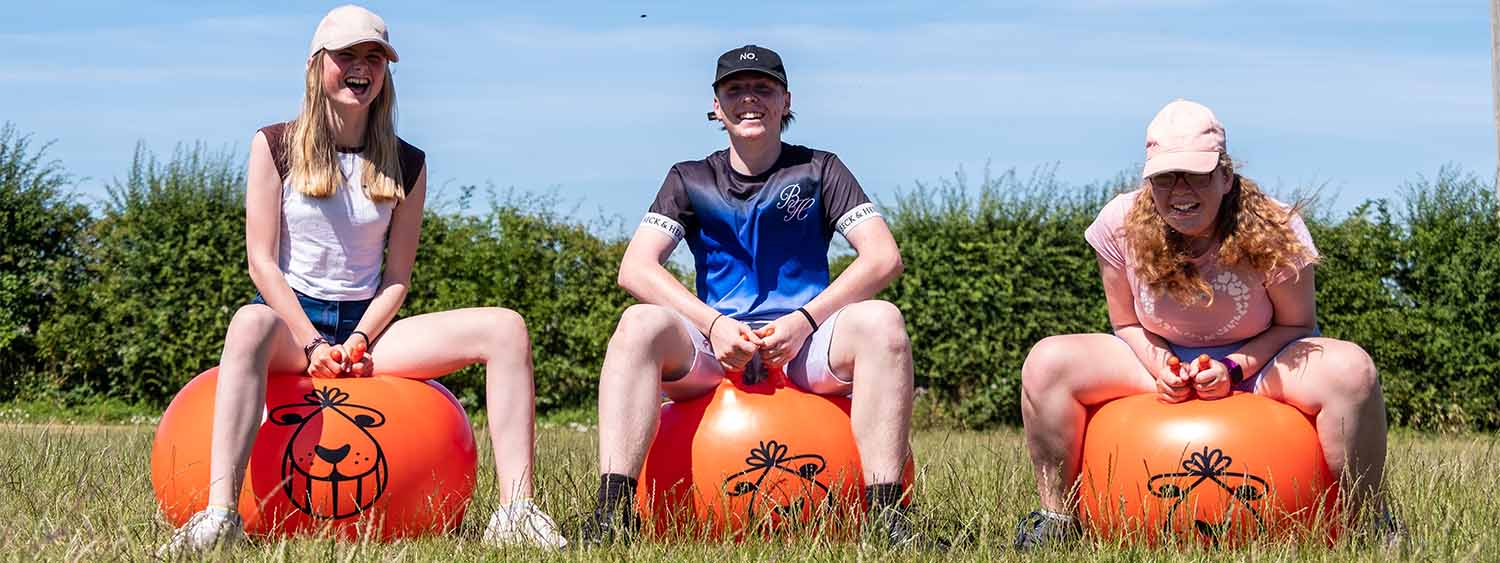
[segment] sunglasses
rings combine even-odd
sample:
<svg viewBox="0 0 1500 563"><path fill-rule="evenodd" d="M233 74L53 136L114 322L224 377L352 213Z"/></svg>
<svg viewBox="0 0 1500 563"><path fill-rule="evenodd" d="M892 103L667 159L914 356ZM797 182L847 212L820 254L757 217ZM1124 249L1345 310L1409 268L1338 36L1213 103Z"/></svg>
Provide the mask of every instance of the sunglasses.
<svg viewBox="0 0 1500 563"><path fill-rule="evenodd" d="M1148 179L1154 189L1168 189L1174 187L1178 181L1184 181L1191 189L1203 189L1210 185L1213 173L1190 173L1177 171L1154 174Z"/></svg>

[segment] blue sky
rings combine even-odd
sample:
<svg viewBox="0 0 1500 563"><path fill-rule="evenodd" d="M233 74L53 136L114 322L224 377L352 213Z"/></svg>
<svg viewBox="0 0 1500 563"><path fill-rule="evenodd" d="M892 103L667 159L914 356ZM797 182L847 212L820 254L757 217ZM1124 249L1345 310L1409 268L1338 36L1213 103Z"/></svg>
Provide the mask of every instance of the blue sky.
<svg viewBox="0 0 1500 563"><path fill-rule="evenodd" d="M645 209L671 163L700 157L727 144L722 133L704 119L714 61L719 52L748 42L773 47L785 57L798 118L786 139L839 153L871 193L881 197L964 170L1022 170L1056 164L1059 177L1077 183L1101 180L1139 165L1146 124L1160 106L1178 96L1212 106L1227 127L1230 153L1249 164L1244 172L1277 190L1325 182L1342 209L1367 198L1398 196L1402 184L1451 162L1487 178L1496 163L1490 93L1488 12L1483 2L1105 0L897 2L825 2L368 2L387 19L403 61L395 66L402 136L428 151L432 187L451 192L461 183L555 191L590 215L597 211L633 219ZM50 154L80 178L77 191L85 198L103 198L105 184L126 173L137 141L161 155L194 140L244 153L255 128L296 114L307 43L320 16L334 4L268 1L184 2L29 2L8 6L0 30L0 119L53 144Z"/></svg>

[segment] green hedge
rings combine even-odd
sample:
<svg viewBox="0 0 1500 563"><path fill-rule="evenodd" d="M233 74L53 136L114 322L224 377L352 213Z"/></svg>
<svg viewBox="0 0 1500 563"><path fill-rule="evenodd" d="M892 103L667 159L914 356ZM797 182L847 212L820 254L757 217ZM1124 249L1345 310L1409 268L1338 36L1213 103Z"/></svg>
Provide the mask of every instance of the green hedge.
<svg viewBox="0 0 1500 563"><path fill-rule="evenodd" d="M7 127L0 135L0 371L0 401L57 399L80 402L107 398L161 406L190 376L216 363L229 318L255 293L244 266L242 166L236 158L195 147L180 150L164 163L139 149L130 173L111 187L109 201L92 214L68 197L69 176L28 138ZM1019 368L1032 344L1051 334L1109 330L1096 262L1081 233L1109 197L1130 185L1128 177L1085 187L1066 186L1046 170L1024 177L1009 172L969 186L965 175L909 191L882 205L906 260L906 273L881 295L902 307L911 333L924 408L942 420L974 428L1019 423ZM1361 343L1380 366L1393 422L1418 428L1500 429L1500 333L1494 329L1500 318L1500 211L1487 183L1449 168L1407 185L1402 199L1369 201L1349 213L1308 212L1307 220L1325 260L1318 270L1319 321L1326 335ZM550 199L512 195L475 207L473 188L465 188L454 203L429 205L405 315L463 307L496 305L514 308L526 318L533 340L539 411L592 408L599 364L618 315L632 301L614 282L624 243L621 225L580 222ZM481 405L482 375L475 367L443 379L467 405Z"/></svg>
<svg viewBox="0 0 1500 563"><path fill-rule="evenodd" d="M918 385L933 393L945 418L976 426L1019 422L1020 368L1032 344L1052 334L1105 331L1109 327L1095 257L1081 234L1113 191L1103 186L1064 191L1050 173L1044 172L1022 179L1013 172L985 178L977 189L970 189L963 174L933 186L921 184L882 209L902 252L906 272L881 295L902 309L912 340Z"/></svg>
<svg viewBox="0 0 1500 563"><path fill-rule="evenodd" d="M1392 418L1396 423L1427 428L1500 428L1500 297L1500 210L1489 183L1447 167L1434 178L1408 183L1394 214L1388 201L1367 204L1341 220L1314 223L1314 236L1329 259L1319 271L1319 310L1327 335L1363 344L1379 366Z"/></svg>
<svg viewBox="0 0 1500 563"><path fill-rule="evenodd" d="M73 202L65 191L70 180L59 164L44 157L45 146L35 148L30 137L19 133L8 124L0 128L0 399L13 397L25 389L45 385L47 355L39 353L37 336L44 322L58 310L59 295L84 279L81 270L82 234L89 221L88 209Z"/></svg>
<svg viewBox="0 0 1500 563"><path fill-rule="evenodd" d="M621 313L632 301L614 282L626 241L596 238L587 226L566 220L553 200L511 197L508 201L491 203L485 215L468 214L466 205L446 214L429 212L423 225L422 242L413 272L412 289L402 313L407 315L477 306L502 306L514 309L526 320L532 341L538 411L593 406L599 372L607 342ZM476 366L442 380L468 405L482 404L483 372Z"/></svg>
<svg viewBox="0 0 1500 563"><path fill-rule="evenodd" d="M138 148L134 164L125 180L117 180L109 189L110 198L86 232L87 242L81 266L87 271L85 281L68 289L39 332L52 386L41 390L60 393L73 401L103 395L129 400L158 402L172 396L190 376L216 363L229 317L253 295L245 267L242 167L228 154L212 155L200 148L179 150L169 162L162 163Z"/></svg>

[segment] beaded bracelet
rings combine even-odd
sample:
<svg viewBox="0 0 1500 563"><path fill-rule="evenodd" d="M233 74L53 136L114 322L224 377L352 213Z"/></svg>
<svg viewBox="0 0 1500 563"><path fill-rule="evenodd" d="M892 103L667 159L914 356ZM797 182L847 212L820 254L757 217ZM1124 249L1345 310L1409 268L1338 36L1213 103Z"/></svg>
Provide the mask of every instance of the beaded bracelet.
<svg viewBox="0 0 1500 563"><path fill-rule="evenodd" d="M327 345L332 346L331 342L321 336L313 339L313 340L303 348L305 356L308 362L311 363L311 354L321 345Z"/></svg>

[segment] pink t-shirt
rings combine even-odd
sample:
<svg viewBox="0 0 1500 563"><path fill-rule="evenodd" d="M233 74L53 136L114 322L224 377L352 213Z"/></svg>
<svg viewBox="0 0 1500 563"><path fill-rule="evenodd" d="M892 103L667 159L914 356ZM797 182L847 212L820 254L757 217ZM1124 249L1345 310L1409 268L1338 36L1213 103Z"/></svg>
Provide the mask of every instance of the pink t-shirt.
<svg viewBox="0 0 1500 563"><path fill-rule="evenodd" d="M1214 291L1212 304L1183 305L1169 295L1152 291L1136 275L1132 255L1123 231L1126 216L1141 192L1137 190L1119 195L1107 204L1085 233L1085 238L1103 260L1124 272L1132 291L1134 310L1143 327L1177 345L1198 347L1226 345L1256 336L1271 326L1273 308L1265 288L1292 279L1297 272L1290 269L1274 272L1269 278L1262 273L1245 269L1219 269L1216 259L1217 247L1192 260ZM1293 215L1289 225L1308 253L1298 264L1299 269L1317 258L1317 251L1301 216Z"/></svg>

